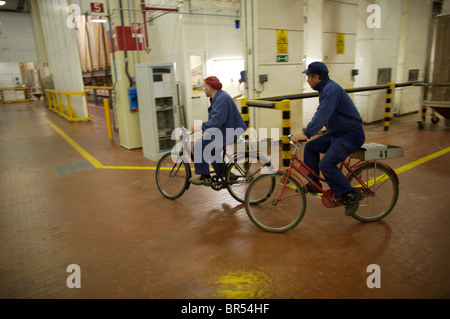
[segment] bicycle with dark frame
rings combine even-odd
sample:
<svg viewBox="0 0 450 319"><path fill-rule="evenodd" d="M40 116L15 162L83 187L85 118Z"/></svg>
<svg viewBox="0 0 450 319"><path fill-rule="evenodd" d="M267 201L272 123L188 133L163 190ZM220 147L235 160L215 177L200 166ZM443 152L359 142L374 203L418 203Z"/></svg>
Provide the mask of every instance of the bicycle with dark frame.
<svg viewBox="0 0 450 319"><path fill-rule="evenodd" d="M224 164L220 172L213 172L211 186L211 188L217 191L226 188L233 198L242 203L244 203L246 189L249 183L256 178L264 167L271 167L270 160L259 152L248 147L248 142L244 139L238 139L232 147L234 147L233 152L228 152L227 146L223 146L223 152L222 159ZM192 156L189 145L193 132L181 126L176 134L183 138L177 145L179 146L174 148L170 152L162 156L157 165L156 172L156 180L157 186L162 195L169 199L176 199L183 195L190 186L191 169L190 164L192 160Z"/></svg>

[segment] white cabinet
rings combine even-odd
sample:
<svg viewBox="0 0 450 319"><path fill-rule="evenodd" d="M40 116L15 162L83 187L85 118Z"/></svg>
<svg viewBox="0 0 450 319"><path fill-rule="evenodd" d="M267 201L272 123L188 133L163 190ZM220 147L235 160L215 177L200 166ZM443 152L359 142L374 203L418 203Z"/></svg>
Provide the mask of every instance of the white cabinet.
<svg viewBox="0 0 450 319"><path fill-rule="evenodd" d="M157 161L166 153L170 151L177 141L171 139L172 131L179 126L179 118L178 101L174 65L169 63L160 63L158 64L148 63L136 65L136 80L138 103L138 108L140 120L143 149L144 156L153 161Z"/></svg>

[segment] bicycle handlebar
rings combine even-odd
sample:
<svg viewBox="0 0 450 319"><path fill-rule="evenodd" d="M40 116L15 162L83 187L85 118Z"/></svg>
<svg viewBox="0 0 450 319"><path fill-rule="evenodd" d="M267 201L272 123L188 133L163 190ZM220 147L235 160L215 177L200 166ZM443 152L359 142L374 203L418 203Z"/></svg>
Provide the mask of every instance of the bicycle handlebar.
<svg viewBox="0 0 450 319"><path fill-rule="evenodd" d="M308 140L300 140L299 143L295 143L292 141L292 137L295 135L289 134L291 135L288 135L289 140L290 138L290 144L291 144L298 147L298 146L302 146L302 142L306 142Z"/></svg>

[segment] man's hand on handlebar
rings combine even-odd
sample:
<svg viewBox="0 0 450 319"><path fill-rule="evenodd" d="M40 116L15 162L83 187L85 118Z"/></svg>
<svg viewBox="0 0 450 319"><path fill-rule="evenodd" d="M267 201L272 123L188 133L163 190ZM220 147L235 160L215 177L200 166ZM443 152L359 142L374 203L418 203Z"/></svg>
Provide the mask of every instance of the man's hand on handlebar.
<svg viewBox="0 0 450 319"><path fill-rule="evenodd" d="M191 134L196 133L194 132L200 131L202 130L201 126L197 125L192 125L191 128Z"/></svg>
<svg viewBox="0 0 450 319"><path fill-rule="evenodd" d="M303 134L296 134L298 135L294 135L291 137L291 141L296 144L302 143L307 141L308 137Z"/></svg>

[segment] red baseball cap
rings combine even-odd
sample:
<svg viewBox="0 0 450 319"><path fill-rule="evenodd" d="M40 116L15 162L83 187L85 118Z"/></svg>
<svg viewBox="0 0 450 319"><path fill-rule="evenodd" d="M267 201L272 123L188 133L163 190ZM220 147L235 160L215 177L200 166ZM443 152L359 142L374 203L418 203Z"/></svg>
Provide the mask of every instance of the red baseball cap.
<svg viewBox="0 0 450 319"><path fill-rule="evenodd" d="M208 84L211 87L217 90L221 90L222 88L222 84L217 77L213 76L211 76L204 79L204 82Z"/></svg>

